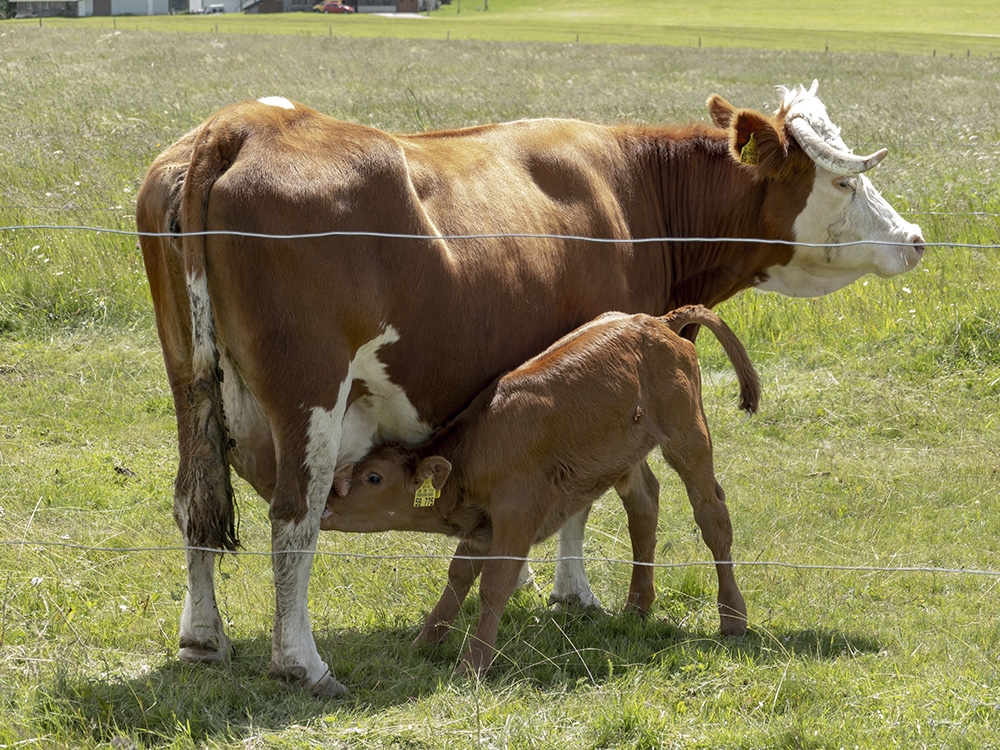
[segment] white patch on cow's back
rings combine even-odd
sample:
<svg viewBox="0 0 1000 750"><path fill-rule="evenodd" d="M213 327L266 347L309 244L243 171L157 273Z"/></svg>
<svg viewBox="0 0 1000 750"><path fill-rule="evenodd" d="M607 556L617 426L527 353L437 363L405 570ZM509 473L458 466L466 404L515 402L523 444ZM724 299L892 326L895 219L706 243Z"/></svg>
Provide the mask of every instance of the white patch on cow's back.
<svg viewBox="0 0 1000 750"><path fill-rule="evenodd" d="M295 109L294 105L291 101L284 97L276 96L270 96L266 97L258 98L258 102L265 105L277 107L289 110Z"/></svg>
<svg viewBox="0 0 1000 750"><path fill-rule="evenodd" d="M432 428L421 417L401 387L391 381L384 364L378 357L379 348L399 341L399 333L392 325L386 325L380 334L360 347L351 363L353 379L363 384L370 393L352 402L343 420L343 432L337 463L354 462L363 457L375 444L388 441L397 441L411 445L421 442L431 434Z"/></svg>

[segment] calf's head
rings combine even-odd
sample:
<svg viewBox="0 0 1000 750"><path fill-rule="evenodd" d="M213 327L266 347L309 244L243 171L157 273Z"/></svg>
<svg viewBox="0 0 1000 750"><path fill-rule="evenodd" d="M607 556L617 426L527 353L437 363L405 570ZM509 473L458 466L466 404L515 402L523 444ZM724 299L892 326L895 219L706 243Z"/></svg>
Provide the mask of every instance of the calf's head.
<svg viewBox="0 0 1000 750"><path fill-rule="evenodd" d="M716 95L707 102L714 123L729 130L733 157L757 171L759 178L771 180L768 192L771 204L765 199L764 211L775 214L791 206L796 213L790 230L795 243L789 263L767 267L757 288L793 296L817 296L836 291L869 272L887 278L913 269L924 253L924 241L920 227L903 219L879 193L865 174L888 154L885 148L866 156L855 155L847 147L816 94L818 83L814 81L809 91L800 86L785 90L783 102L772 119L750 110L737 110Z"/></svg>
<svg viewBox="0 0 1000 750"><path fill-rule="evenodd" d="M356 464L345 464L337 468L333 487L321 519L320 529L353 532L369 532L397 530L448 533L450 529L443 519L447 509L439 495L451 472L451 463L439 455L421 458L397 445L384 445L378 447Z"/></svg>

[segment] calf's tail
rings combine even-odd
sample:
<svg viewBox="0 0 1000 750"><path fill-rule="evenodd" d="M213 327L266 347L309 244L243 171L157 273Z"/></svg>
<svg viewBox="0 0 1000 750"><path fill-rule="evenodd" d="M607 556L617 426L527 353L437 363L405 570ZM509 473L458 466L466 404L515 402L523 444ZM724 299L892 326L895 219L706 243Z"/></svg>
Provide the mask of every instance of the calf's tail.
<svg viewBox="0 0 1000 750"><path fill-rule="evenodd" d="M229 439L224 416L221 386L223 375L219 363L214 316L208 288L207 267L207 212L209 195L216 178L225 171L238 150L240 138L222 123L209 122L198 137L184 183L181 206L181 220L183 259L191 316L192 372L187 394L191 433L191 443L186 470L178 476L176 512L189 546L234 550L239 546L235 504L228 458Z"/></svg>
<svg viewBox="0 0 1000 750"><path fill-rule="evenodd" d="M740 387L740 408L751 414L757 412L761 393L761 385L759 377L743 345L733 332L718 315L702 305L692 305L679 308L661 318L675 333L679 334L684 327L691 324L703 325L711 331L719 341L735 370Z"/></svg>

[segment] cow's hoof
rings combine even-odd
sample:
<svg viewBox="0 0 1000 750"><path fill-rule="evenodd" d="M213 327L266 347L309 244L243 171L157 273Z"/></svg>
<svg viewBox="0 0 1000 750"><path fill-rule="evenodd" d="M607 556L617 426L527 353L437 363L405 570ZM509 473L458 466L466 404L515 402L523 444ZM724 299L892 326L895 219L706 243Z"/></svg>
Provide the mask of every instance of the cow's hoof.
<svg viewBox="0 0 1000 750"><path fill-rule="evenodd" d="M190 663L228 663L236 651L227 639L225 643L217 645L213 643L203 644L190 643L181 647L178 653L178 660Z"/></svg>
<svg viewBox="0 0 1000 750"><path fill-rule="evenodd" d="M341 683L328 671L317 681L308 678L306 669L300 665L288 668L281 668L272 663L269 668L268 674L269 678L297 684L311 692L314 697L327 699L349 693L348 688Z"/></svg>
<svg viewBox="0 0 1000 750"><path fill-rule="evenodd" d="M311 690L313 697L324 699L332 698L348 694L350 690L337 680L330 674L323 677L320 681L311 686Z"/></svg>
<svg viewBox="0 0 1000 750"><path fill-rule="evenodd" d="M519 590L527 589L529 591L536 594L541 595L541 591L536 582L534 572L528 563L525 563L519 571L516 587Z"/></svg>
<svg viewBox="0 0 1000 750"><path fill-rule="evenodd" d="M567 611L593 609L602 610L603 607L600 601L590 590L583 592L575 592L567 594L558 594L554 592L548 597L548 605L562 611Z"/></svg>

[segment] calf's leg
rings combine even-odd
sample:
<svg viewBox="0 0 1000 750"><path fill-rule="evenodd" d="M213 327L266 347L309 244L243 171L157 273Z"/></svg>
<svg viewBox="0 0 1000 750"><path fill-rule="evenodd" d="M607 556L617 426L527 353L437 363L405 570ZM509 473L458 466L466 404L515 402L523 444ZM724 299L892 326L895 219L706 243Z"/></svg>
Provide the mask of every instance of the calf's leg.
<svg viewBox="0 0 1000 750"><path fill-rule="evenodd" d="M550 605L600 609L602 605L590 586L583 560L583 544L587 520L593 505L589 505L564 523L558 535L558 557L555 568L553 589L548 600ZM633 561L652 563L655 555L655 533L658 514L658 502L659 484L644 460L624 479L615 485L629 518L629 526L633 547ZM644 613L648 611L655 596L653 588L653 570L650 565L633 566L632 580L625 609Z"/></svg>
<svg viewBox="0 0 1000 750"><path fill-rule="evenodd" d="M480 584L481 611L478 624L469 647L458 670L460 674L484 674L493 661L499 624L506 605L517 586L518 573L530 548L530 536L526 542L502 534L498 539L498 529L494 526L494 544L490 547L489 558L483 563Z"/></svg>
<svg viewBox="0 0 1000 750"><path fill-rule="evenodd" d="M483 556L488 549L476 546L467 539L459 543L449 568L448 579L445 590L412 645L416 646L435 646L445 639L458 612L474 582L482 570L484 563Z"/></svg>
<svg viewBox="0 0 1000 750"><path fill-rule="evenodd" d="M642 461L634 466L626 477L616 483L615 489L621 498L626 511L633 553L633 570L625 610L644 614L648 612L655 598L653 562L655 558L659 484L646 462Z"/></svg>
<svg viewBox="0 0 1000 750"><path fill-rule="evenodd" d="M707 430L703 428L676 441L684 446L684 451L676 451L669 445L662 446L665 458L678 472L685 484L695 519L705 542L715 557L718 582L718 606L720 617L720 628L723 635L739 636L745 633L747 625L747 612L745 602L735 580L731 557L732 529L723 489L715 479L712 459L711 444Z"/></svg>

